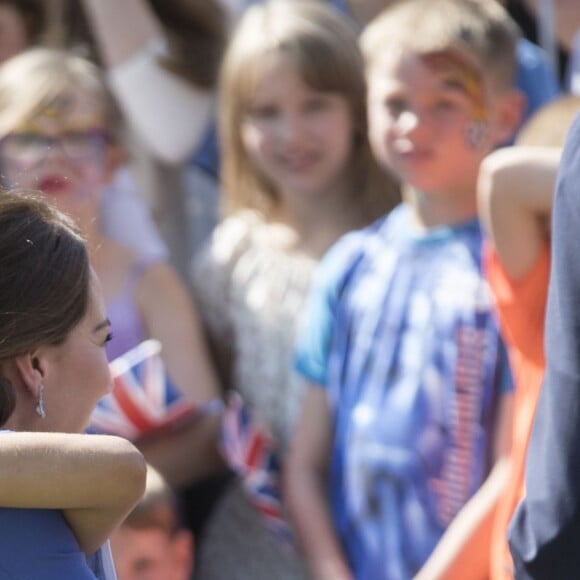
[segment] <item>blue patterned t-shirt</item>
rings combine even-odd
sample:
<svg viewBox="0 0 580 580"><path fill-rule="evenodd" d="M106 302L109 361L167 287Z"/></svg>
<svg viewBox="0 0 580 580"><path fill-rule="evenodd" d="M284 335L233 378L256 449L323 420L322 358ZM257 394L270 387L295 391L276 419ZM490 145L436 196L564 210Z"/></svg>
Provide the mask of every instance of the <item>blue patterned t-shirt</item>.
<svg viewBox="0 0 580 580"><path fill-rule="evenodd" d="M296 369L309 380L327 388L334 419L333 452L330 476L330 489L335 526L357 580L390 580L411 578L425 562L453 517L480 486L489 471L492 436L498 397L511 387L511 377L492 307L491 294L481 272L482 235L477 219L451 227L439 227L415 236L409 208L404 203L370 228L346 235L322 261L304 318L307 322L297 346Z"/></svg>

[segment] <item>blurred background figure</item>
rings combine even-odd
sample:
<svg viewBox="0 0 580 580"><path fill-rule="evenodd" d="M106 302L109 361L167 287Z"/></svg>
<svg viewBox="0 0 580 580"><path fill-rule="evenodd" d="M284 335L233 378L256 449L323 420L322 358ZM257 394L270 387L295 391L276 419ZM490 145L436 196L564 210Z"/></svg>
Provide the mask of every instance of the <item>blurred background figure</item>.
<svg viewBox="0 0 580 580"><path fill-rule="evenodd" d="M207 244L196 258L192 274L192 284L225 392L236 391L250 408L253 418L273 437L277 451L283 457L292 432L305 383L292 372L295 332L301 321L305 299L320 258L341 235L368 224L389 210L400 197L393 179L379 169L371 154L367 138L365 74L353 24L321 1L280 1L258 3L247 9L235 30L223 62L218 113L222 156L221 167L224 214ZM196 575L204 579L216 578L291 579L306 577L299 556L279 546L237 481L230 486L217 506L198 547Z"/></svg>
<svg viewBox="0 0 580 580"><path fill-rule="evenodd" d="M574 118L580 110L580 97L567 95L553 101L538 111L522 128L514 147L501 149L491 154L482 165L478 187L480 219L487 235L486 260L486 273L497 305L502 331L507 343L515 381L514 414L507 480L492 526L490 562L485 575L495 580L513 578L515 573L507 544L508 525L520 500L524 495L524 476L526 455L534 416L545 368L544 335L546 307L551 260L550 227L556 176L565 139ZM470 561L468 556L461 563L464 567ZM461 578L459 567L456 578Z"/></svg>
<svg viewBox="0 0 580 580"><path fill-rule="evenodd" d="M137 505L111 537L111 547L118 580L190 580L193 571L194 555L193 533L182 525L177 496L159 472L148 464L145 493Z"/></svg>
<svg viewBox="0 0 580 580"><path fill-rule="evenodd" d="M502 0L509 12L519 25L525 37L543 48L551 65L556 72L562 89L566 92L578 92L579 86L574 87L573 75L580 74L580 38L577 34L580 30L580 4L575 0Z"/></svg>
<svg viewBox="0 0 580 580"><path fill-rule="evenodd" d="M31 48L6 61L0 68L0 154L4 185L39 189L61 209L73 217L86 237L92 265L101 281L108 314L115 330L107 349L110 361L148 338L156 338L162 344L162 356L170 376L180 392L198 405L217 397L219 389L207 352L195 310L185 286L172 266L164 260L141 254L109 238L102 230L99 218L103 189L115 167L115 150L111 157L109 146L115 141L118 122L96 66L85 59L55 49ZM217 424L216 418L207 418L185 429L159 437L141 446L149 461L158 467L173 485L184 486L196 479L194 471L209 469L202 457L207 451L211 456L211 445ZM185 452L192 461L182 461Z"/></svg>
<svg viewBox="0 0 580 580"><path fill-rule="evenodd" d="M42 35L46 32L45 11L45 4L39 0L1 0L0 5L0 62L17 54L26 48L36 44L42 40Z"/></svg>
<svg viewBox="0 0 580 580"><path fill-rule="evenodd" d="M126 118L130 129L129 143L136 177L147 197L170 249L171 260L181 273L185 273L192 256L216 224L219 199L219 157L214 114L217 76L222 53L226 40L226 17L220 5L215 0L129 0L120 4L114 0L84 0L83 5L89 33L96 45L96 55L106 70L111 90Z"/></svg>

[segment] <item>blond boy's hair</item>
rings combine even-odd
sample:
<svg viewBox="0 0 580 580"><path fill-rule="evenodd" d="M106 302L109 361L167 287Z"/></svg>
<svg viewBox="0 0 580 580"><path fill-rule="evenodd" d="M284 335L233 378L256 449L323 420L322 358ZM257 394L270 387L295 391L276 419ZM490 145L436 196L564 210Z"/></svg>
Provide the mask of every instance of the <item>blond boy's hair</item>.
<svg viewBox="0 0 580 580"><path fill-rule="evenodd" d="M330 7L321 2L313 0L271 0L250 7L245 13L229 44L222 66L220 82L221 105L219 118L222 159L222 181L225 197L225 208L228 213L244 208L252 208L267 214L278 203L280 192L251 164L242 142L240 128L248 111L249 103L263 64L270 55L280 53L289 56L295 64L304 82L315 90L336 93L344 97L349 103L356 132L353 159L351 165L353 186L363 208L367 206L370 214L376 217L392 207L396 189L393 182L384 175L373 160L367 140L366 93L363 59L357 44L357 35L353 25Z"/></svg>
<svg viewBox="0 0 580 580"><path fill-rule="evenodd" d="M520 35L519 27L499 3L491 0L400 0L386 9L367 27L361 38L361 47L370 72L377 59L395 49L407 50L422 56L450 51L458 53L479 70L497 91L504 91L513 87L517 63L516 58L516 48Z"/></svg>
<svg viewBox="0 0 580 580"><path fill-rule="evenodd" d="M105 129L111 136L119 136L120 115L106 87L99 68L89 61L66 51L41 47L26 50L4 62L0 67L0 139L27 120L46 109L72 90L80 89L94 99L95 106L101 109Z"/></svg>

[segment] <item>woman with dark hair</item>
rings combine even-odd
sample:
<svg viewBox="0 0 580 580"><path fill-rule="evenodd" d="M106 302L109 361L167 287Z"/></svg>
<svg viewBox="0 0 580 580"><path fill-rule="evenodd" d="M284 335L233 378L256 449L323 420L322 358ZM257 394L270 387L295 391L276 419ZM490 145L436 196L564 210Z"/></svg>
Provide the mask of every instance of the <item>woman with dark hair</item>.
<svg viewBox="0 0 580 580"><path fill-rule="evenodd" d="M0 193L0 423L1 427L0 470L10 476L0 478L0 571L1 578L25 578L29 580L114 578L112 563L100 557L107 551L101 548L110 533L130 511L144 491L145 461L136 448L123 439L83 434L96 402L111 389L111 379L104 347L110 336L110 323L106 316L99 283L89 264L84 240L70 219L34 193ZM91 571L87 557L99 567Z"/></svg>

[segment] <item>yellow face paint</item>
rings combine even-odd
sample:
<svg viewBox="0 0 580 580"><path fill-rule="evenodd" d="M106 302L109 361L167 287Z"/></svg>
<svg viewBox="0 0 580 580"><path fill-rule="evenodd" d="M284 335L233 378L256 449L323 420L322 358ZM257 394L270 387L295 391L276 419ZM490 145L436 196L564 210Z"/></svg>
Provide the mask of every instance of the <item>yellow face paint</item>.
<svg viewBox="0 0 580 580"><path fill-rule="evenodd" d="M61 94L55 98L42 102L31 115L14 128L15 132L46 133L65 133L80 132L97 129L106 132L105 123L102 110L99 104L89 99L82 94L71 94Z"/></svg>
<svg viewBox="0 0 580 580"><path fill-rule="evenodd" d="M476 122L485 122L487 117L487 110L486 106L484 85L481 73L477 67L463 56L454 51L449 50L427 55L423 60L427 65L445 77L446 84L456 87L463 91L472 103L473 107L473 120Z"/></svg>
<svg viewBox="0 0 580 580"><path fill-rule="evenodd" d="M62 94L41 105L38 112L38 117L43 117L49 119L57 119L59 120L66 117L71 111L73 103L71 97L65 94Z"/></svg>

